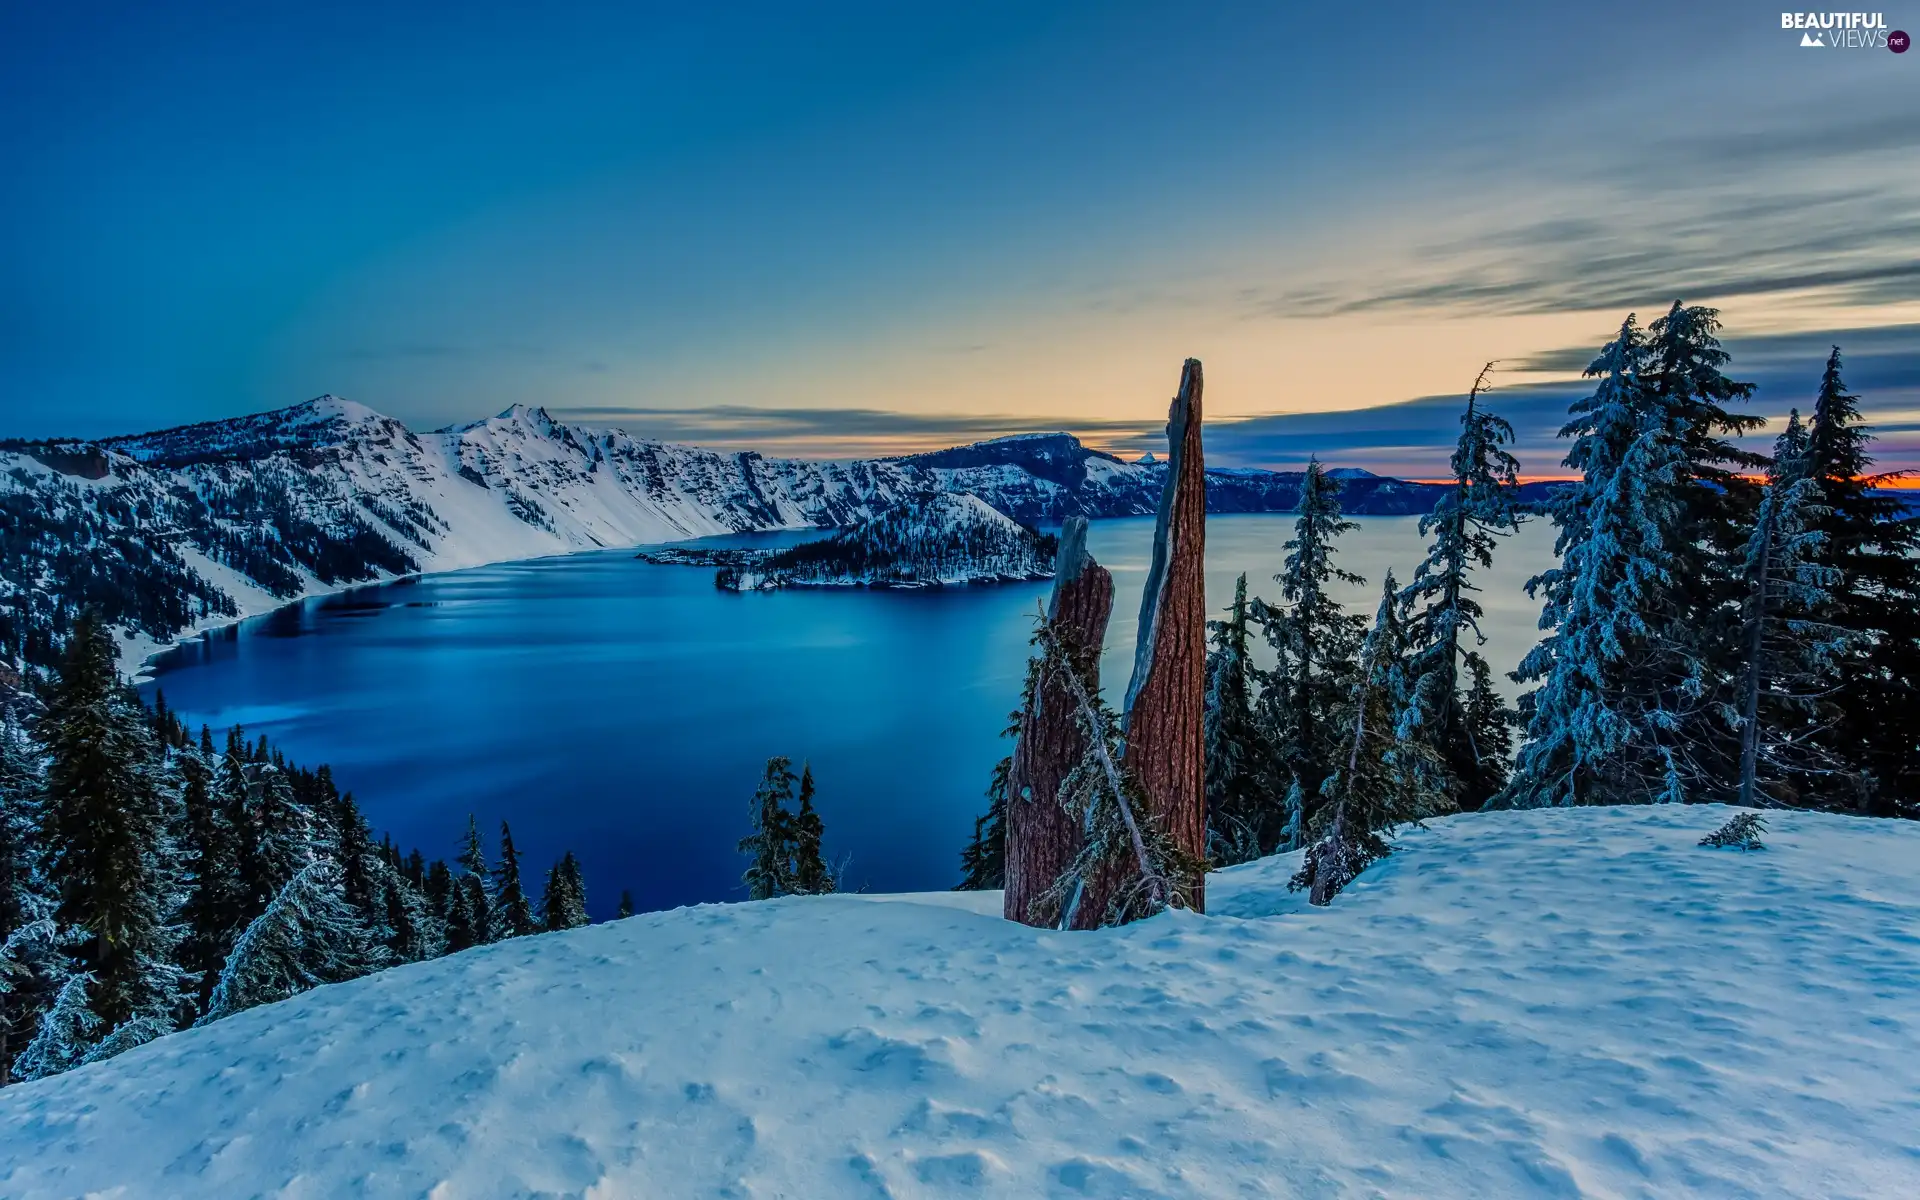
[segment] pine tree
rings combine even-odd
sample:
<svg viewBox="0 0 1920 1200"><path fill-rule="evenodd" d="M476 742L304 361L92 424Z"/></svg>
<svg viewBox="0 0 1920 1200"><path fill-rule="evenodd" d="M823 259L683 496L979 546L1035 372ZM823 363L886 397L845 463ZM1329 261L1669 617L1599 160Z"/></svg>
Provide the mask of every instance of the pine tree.
<svg viewBox="0 0 1920 1200"><path fill-rule="evenodd" d="M170 1015L180 1006L185 979L174 960L181 931L171 923L177 900L172 801L145 710L118 681L113 636L88 613L74 626L38 732L48 756L42 834L47 852L47 878L57 898L56 921L86 931L88 939L77 955L79 971L92 977L87 1003L108 1029L138 1017Z"/></svg>
<svg viewBox="0 0 1920 1200"><path fill-rule="evenodd" d="M183 848L191 882L183 917L188 932L181 948L181 965L199 979L196 1012L203 1009L234 941L252 915L248 887L242 872L242 842L216 786L223 762L216 754L210 729L203 727L197 749L180 755L186 825ZM244 797L238 807L244 812Z"/></svg>
<svg viewBox="0 0 1920 1200"><path fill-rule="evenodd" d="M1290 882L1291 889L1308 889L1311 903L1324 906L1369 864L1391 852L1387 838L1396 825L1433 815L1450 804L1439 785L1438 759L1424 741L1399 739L1395 726L1412 698L1413 684L1409 674L1409 643L1394 579L1389 572L1371 631L1366 636L1351 714L1353 723L1345 761L1326 782L1325 825L1318 840L1308 848L1301 869Z"/></svg>
<svg viewBox="0 0 1920 1200"><path fill-rule="evenodd" d="M1840 780L1839 795L1850 803L1860 789L1849 785L1847 766L1824 755L1820 742L1832 720L1831 703L1837 660L1848 650L1849 635L1825 620L1840 573L1817 562L1827 535L1815 526L1823 511L1819 481L1808 473L1808 438L1796 409L1775 445L1775 457L1747 546L1744 575L1748 589L1744 617L1745 652L1736 699L1726 715L1739 740L1739 803L1746 808L1765 801L1815 803Z"/></svg>
<svg viewBox="0 0 1920 1200"><path fill-rule="evenodd" d="M35 1036L13 1063L14 1079L28 1081L60 1073L82 1064L98 1042L98 1032L103 1023L95 1011L88 992L95 980L86 972L75 972L66 978L53 1003L42 1018Z"/></svg>
<svg viewBox="0 0 1920 1200"><path fill-rule="evenodd" d="M1310 462L1302 483L1294 537L1285 543L1283 571L1274 578L1281 585L1282 609L1257 603L1250 614L1261 622L1279 661L1265 682L1257 710L1267 741L1275 748L1289 805L1281 848L1300 847L1317 812L1323 784L1339 758L1345 709L1351 696L1364 624L1361 618L1347 613L1328 591L1329 583L1364 584L1364 578L1333 565L1336 538L1359 526L1341 516L1338 481L1328 477L1316 459Z"/></svg>
<svg viewBox="0 0 1920 1200"><path fill-rule="evenodd" d="M536 933L539 928L534 919L532 908L521 882L520 857L513 843L509 826L504 820L502 826L500 861L495 870L494 904L491 911L490 942Z"/></svg>
<svg viewBox="0 0 1920 1200"><path fill-rule="evenodd" d="M1827 360L1807 431L1806 473L1820 483L1822 512L1814 526L1825 536L1812 561L1837 573L1831 592L1830 621L1855 636L1836 666L1836 724L1826 740L1831 753L1853 763L1861 785L1853 803L1862 811L1877 815L1912 815L1920 811L1920 524L1907 518L1900 501L1879 486L1889 479L1874 474L1870 449L1874 439L1842 377L1842 353L1836 345Z"/></svg>
<svg viewBox="0 0 1920 1200"><path fill-rule="evenodd" d="M623 920L633 915L635 910L632 896L630 890L623 890L616 913L616 919Z"/></svg>
<svg viewBox="0 0 1920 1200"><path fill-rule="evenodd" d="M954 891L996 890L1005 886L1006 860L1006 793L1012 757L1001 758L993 770L987 790L988 808L984 814L975 818L972 838L961 854L962 879Z"/></svg>
<svg viewBox="0 0 1920 1200"><path fill-rule="evenodd" d="M35 754L10 712L0 714L0 1087L10 1082L13 1059L33 1040L45 1012L53 1005L69 973L66 950L82 936L60 929L53 919L56 903L44 876L38 836L44 780Z"/></svg>
<svg viewBox="0 0 1920 1200"><path fill-rule="evenodd" d="M550 869L541 904L541 926L548 931L558 931L583 926L589 923L585 902L584 887L577 861L570 850Z"/></svg>
<svg viewBox="0 0 1920 1200"><path fill-rule="evenodd" d="M793 861L796 838L793 817L787 806L793 799L796 780L790 768L790 759L778 756L768 759L763 779L752 801L752 824L750 833L738 843L738 851L749 858L749 865L742 878L750 900L763 900L791 894L795 891Z"/></svg>
<svg viewBox="0 0 1920 1200"><path fill-rule="evenodd" d="M1586 374L1601 381L1593 395L1575 405L1562 435L1577 439L1564 462L1584 474L1580 482L1557 490L1549 501L1561 564L1528 581L1529 594L1546 595L1539 627L1549 632L1515 671L1516 679L1542 682L1523 702L1528 728L1512 780L1493 803L1505 807L1622 803L1684 798L1689 746L1682 731L1692 714L1675 705L1705 706L1703 668L1674 637L1673 621L1682 608L1675 578L1685 537L1680 489L1687 469L1684 426L1656 401L1638 373L1646 348L1631 315Z"/></svg>
<svg viewBox="0 0 1920 1200"><path fill-rule="evenodd" d="M470 813L469 826L458 861L463 873L457 880L457 886L461 893L463 910L459 918L463 927L458 937L472 939L452 946L456 936L451 930L455 916L450 918L450 949L462 949L469 945L489 942L494 928L493 903L488 887L490 875L475 818Z"/></svg>
<svg viewBox="0 0 1920 1200"><path fill-rule="evenodd" d="M1208 622L1212 645L1208 654L1203 736L1206 770L1209 859L1218 866L1244 862L1271 851L1282 839L1286 818L1285 809L1275 801L1271 786L1276 776L1276 762L1255 718L1246 575L1237 578L1234 598L1223 621Z"/></svg>
<svg viewBox="0 0 1920 1200"><path fill-rule="evenodd" d="M452 954L484 943L483 929L473 910L472 903L473 890L467 884L468 876L462 876L451 888L445 924L445 952Z"/></svg>
<svg viewBox="0 0 1920 1200"><path fill-rule="evenodd" d="M824 825L813 805L815 787L809 764L804 764L798 791L798 809L793 821L794 839L794 892L808 895L827 894L835 891L835 880L823 858Z"/></svg>
<svg viewBox="0 0 1920 1200"><path fill-rule="evenodd" d="M1470 581L1474 568L1490 568L1498 540L1519 528L1514 501L1519 463L1504 447L1513 441L1512 427L1480 402L1493 364L1487 364L1473 384L1461 421L1462 429L1450 462L1455 483L1420 522L1421 535L1435 535L1428 552L1402 597L1413 609L1409 632L1415 655L1411 669L1416 681L1413 701L1399 723L1401 736L1426 740L1445 765L1450 792L1457 807L1476 810L1505 783L1505 761L1478 747L1461 686L1461 667L1473 653L1464 643L1470 633L1476 645L1486 642L1479 623L1484 611L1473 594L1481 590Z"/></svg>
<svg viewBox="0 0 1920 1200"><path fill-rule="evenodd" d="M1716 337L1721 326L1716 309L1674 302L1668 313L1650 325L1641 375L1651 402L1678 433L1680 461L1674 496L1680 512L1668 550L1673 555L1672 607L1655 636L1684 649L1693 666L1661 703L1664 715L1675 723L1664 739L1671 746L1680 781L1689 797L1704 799L1723 789L1734 770L1736 751L1711 705L1699 703L1687 692L1694 674L1707 685L1737 678L1745 656L1742 615L1747 592L1742 563L1760 492L1751 475L1768 465L1766 456L1738 447L1730 438L1748 435L1766 424L1763 418L1731 409L1751 398L1756 385L1729 379L1723 369L1731 359Z"/></svg>
<svg viewBox="0 0 1920 1200"><path fill-rule="evenodd" d="M307 810L299 804L286 770L269 760L258 756L247 768L248 830L253 844L243 858L252 868L251 886L256 911L262 911L293 877L314 861L317 841L315 823Z"/></svg>
<svg viewBox="0 0 1920 1200"><path fill-rule="evenodd" d="M282 1000L319 985L347 980L367 972L371 949L363 925L342 896L339 866L329 859L320 857L298 872L240 936L214 990L202 1025L251 1007Z"/></svg>

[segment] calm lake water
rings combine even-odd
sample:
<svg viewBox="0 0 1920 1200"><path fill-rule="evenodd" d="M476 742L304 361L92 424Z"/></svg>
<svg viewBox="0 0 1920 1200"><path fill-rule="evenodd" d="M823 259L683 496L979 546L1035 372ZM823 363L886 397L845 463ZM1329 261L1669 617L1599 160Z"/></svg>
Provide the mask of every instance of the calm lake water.
<svg viewBox="0 0 1920 1200"><path fill-rule="evenodd" d="M849 858L844 884L882 892L950 887L994 762L1009 750L1000 733L1018 699L1034 618L1050 586L1043 583L918 592L800 590L742 595L715 590L710 570L642 564L627 550L528 561L411 579L310 600L196 640L162 659L155 684L188 720L264 733L300 764L329 763L375 824L405 846L450 859L471 812L494 844L500 820L510 820L530 874L540 877L565 848L580 855L595 916L610 916L623 887L642 909L740 897L738 841L766 758L777 753L812 762L832 855ZM1550 559L1552 529L1536 520L1508 542L1485 583L1489 661L1504 672L1535 642L1537 610L1520 585ZM1153 527L1145 518L1093 522L1089 548L1115 574L1118 594L1103 670L1111 697L1124 692ZM1292 516L1236 515L1209 519L1208 591L1216 608L1230 601L1235 575L1247 571L1252 593L1271 595ZM1423 551L1414 518L1376 517L1342 540L1339 563L1370 580L1350 597L1370 615L1387 567L1404 583ZM794 534L723 539L730 543L792 542Z"/></svg>

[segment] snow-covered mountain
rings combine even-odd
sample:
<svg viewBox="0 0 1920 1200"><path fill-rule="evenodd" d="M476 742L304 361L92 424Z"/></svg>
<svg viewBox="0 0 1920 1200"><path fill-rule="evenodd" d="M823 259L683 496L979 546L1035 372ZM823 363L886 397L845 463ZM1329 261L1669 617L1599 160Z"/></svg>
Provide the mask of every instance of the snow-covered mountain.
<svg viewBox="0 0 1920 1200"><path fill-rule="evenodd" d="M1920 1195L1914 1128L1920 1084L1918 826L1810 813L1770 813L1766 849L1745 854L1696 844L1728 814L1721 806L1648 806L1466 815L1429 822L1322 910L1286 888L1297 854L1214 874L1208 916L1174 912L1119 929L1066 935L1000 920L998 893L813 897L690 908L492 945L308 992L47 1079L0 1089L0 1193L14 1200L243 1196L926 1197L1891 1197Z"/></svg>
<svg viewBox="0 0 1920 1200"><path fill-rule="evenodd" d="M275 412L105 440L0 444L0 657L47 662L74 613L91 605L126 632L129 664L189 630L264 610L299 596L395 575L590 549L662 543L720 533L854 525L932 493L971 494L1018 521L1151 514L1166 468L1091 451L1066 434L1020 436L888 461L809 461L720 452L636 438L619 430L570 425L523 405L473 424L422 434L354 402L326 396ZM1229 470L1210 473L1209 504L1218 511L1282 511L1297 502L1298 474ZM1414 512L1431 507L1436 488L1369 476L1346 484L1349 512Z"/></svg>

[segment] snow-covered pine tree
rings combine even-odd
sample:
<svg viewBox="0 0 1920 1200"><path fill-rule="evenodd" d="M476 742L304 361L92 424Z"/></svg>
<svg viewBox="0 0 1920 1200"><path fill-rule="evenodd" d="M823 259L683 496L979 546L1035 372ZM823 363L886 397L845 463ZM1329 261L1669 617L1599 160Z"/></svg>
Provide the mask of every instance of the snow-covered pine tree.
<svg viewBox="0 0 1920 1200"><path fill-rule="evenodd" d="M389 905L388 893L405 885L395 869L381 858L366 821L351 793L337 794L325 767L316 773L320 783L318 801L332 795L331 856L340 867L343 898L365 926L371 944L385 948L395 940L395 931L387 925L390 907L406 908L403 897L397 905Z"/></svg>
<svg viewBox="0 0 1920 1200"><path fill-rule="evenodd" d="M419 962L445 953L446 936L444 926L431 912L425 895L407 876L383 862L378 864L380 877L378 891L384 909L382 925L386 940L385 949L393 962Z"/></svg>
<svg viewBox="0 0 1920 1200"><path fill-rule="evenodd" d="M616 919L625 919L634 915L635 907L630 890L623 889L616 913Z"/></svg>
<svg viewBox="0 0 1920 1200"><path fill-rule="evenodd" d="M1505 783L1506 761L1478 747L1462 687L1461 668L1472 652L1465 643L1470 634L1476 646L1485 642L1479 623L1484 611L1473 595L1480 590L1471 580L1473 570L1490 568L1498 540L1519 528L1515 502L1518 462L1505 448L1514 438L1510 424L1487 409L1482 400L1493 364L1486 364L1470 390L1451 464L1453 484L1420 523L1421 533L1435 539L1401 597L1412 607L1408 633L1413 647L1414 700L1400 720L1400 736L1423 739L1436 751L1448 775L1447 787L1457 807L1476 810ZM1498 699L1490 691L1478 699Z"/></svg>
<svg viewBox="0 0 1920 1200"><path fill-rule="evenodd" d="M1271 790L1277 767L1266 739L1255 718L1247 582L1244 572L1236 581L1235 594L1224 620L1208 622L1212 645L1208 655L1203 737L1205 747L1209 860L1216 865L1238 864L1272 851L1281 841L1286 821L1285 809Z"/></svg>
<svg viewBox="0 0 1920 1200"><path fill-rule="evenodd" d="M787 805L793 800L796 781L789 758L778 756L768 759L763 779L752 800L750 833L738 843L737 850L750 859L742 878L750 900L764 900L794 893L793 860L796 837L793 816Z"/></svg>
<svg viewBox="0 0 1920 1200"><path fill-rule="evenodd" d="M1654 397L1638 373L1646 353L1642 334L1631 315L1586 373L1601 380L1594 394L1571 407L1574 418L1560 433L1576 438L1564 464L1583 472L1580 482L1555 490L1549 502L1561 564L1528 581L1529 594L1546 596L1539 626L1548 633L1520 664L1514 678L1542 684L1522 701L1528 727L1512 779L1489 804L1503 808L1682 800L1691 767L1686 731L1709 686L1699 662L1688 653L1695 640L1677 641L1671 624L1680 607L1673 576L1682 561L1676 547L1687 539L1680 488L1686 477L1686 426Z"/></svg>
<svg viewBox="0 0 1920 1200"><path fill-rule="evenodd" d="M1082 673L1087 655L1068 643L1061 629L1042 621L1034 640L1040 651L1037 668L1043 679L1059 679L1071 699L1087 750L1059 787L1058 800L1082 829L1081 847L1052 885L1033 901L1030 923L1054 925L1063 929L1086 929L1123 924L1151 916L1170 907L1190 908L1205 871L1205 862L1194 858L1150 818L1143 789L1124 764L1124 750L1115 716L1098 695L1087 690ZM1104 903L1086 901L1090 894L1107 898Z"/></svg>
<svg viewBox="0 0 1920 1200"><path fill-rule="evenodd" d="M1767 457L1740 447L1732 440L1764 427L1764 418L1732 409L1750 399L1756 385L1729 379L1723 370L1731 358L1717 339L1720 323L1717 310L1674 302L1668 313L1649 326L1641 377L1652 403L1662 409L1679 436L1682 463L1674 496L1680 508L1677 529L1681 535L1670 544L1674 565L1671 612L1665 615L1657 636L1685 648L1708 685L1718 687L1738 677L1746 656L1742 616L1747 590L1742 563L1760 492L1752 476L1767 465ZM1687 750L1674 758L1687 794L1701 800L1724 788L1736 765L1737 752L1712 704L1694 704L1690 695L1670 695L1663 708L1674 724L1667 741Z"/></svg>
<svg viewBox="0 0 1920 1200"><path fill-rule="evenodd" d="M329 858L317 858L295 875L238 938L199 1024L211 1022L248 1008L285 999L316 986L345 980L367 973L372 949L363 924L343 899L339 866Z"/></svg>
<svg viewBox="0 0 1920 1200"><path fill-rule="evenodd" d="M247 769L249 808L248 830L253 844L243 858L252 868L251 886L256 911L262 911L297 873L314 861L317 844L315 825L309 813L298 801L286 770L269 759L258 757Z"/></svg>
<svg viewBox="0 0 1920 1200"><path fill-rule="evenodd" d="M29 1081L60 1073L82 1064L98 1043L102 1020L95 1012L89 992L95 980L84 971L67 975L52 1004L43 1015L33 1038L13 1062L13 1077L20 1081Z"/></svg>
<svg viewBox="0 0 1920 1200"><path fill-rule="evenodd" d="M452 954L484 943L483 931L472 909L471 890L466 884L466 875L454 881L450 889L445 922L445 953Z"/></svg>
<svg viewBox="0 0 1920 1200"><path fill-rule="evenodd" d="M492 897L488 885L490 875L475 817L470 813L469 824L458 860L462 873L455 882L462 895L463 926L458 935L451 931L456 916L450 916L450 949L462 949L469 945L480 944L490 941L494 926ZM461 945L451 945L455 939L463 940Z"/></svg>
<svg viewBox="0 0 1920 1200"><path fill-rule="evenodd" d="M56 905L41 867L43 857L39 843L40 799L44 784L41 765L10 709L0 713L0 1087L11 1081L13 1059L30 1043L69 975L68 949L84 937L73 930L61 930L52 919Z"/></svg>
<svg viewBox="0 0 1920 1200"><path fill-rule="evenodd" d="M531 904L522 885L519 854L514 846L508 822L502 821L500 860L495 868L493 905L491 912L490 942L537 933L539 928L534 918Z"/></svg>
<svg viewBox="0 0 1920 1200"><path fill-rule="evenodd" d="M1463 717L1477 758L1472 769L1477 773L1467 779L1468 792L1490 798L1502 790L1510 774L1517 714L1495 687L1491 668L1478 652L1468 652L1463 660L1470 682L1463 706Z"/></svg>
<svg viewBox="0 0 1920 1200"><path fill-rule="evenodd" d="M815 786L809 763L803 765L798 794L798 807L793 820L794 841L793 886L796 893L811 895L833 893L836 882L823 856L824 824L813 804Z"/></svg>
<svg viewBox="0 0 1920 1200"><path fill-rule="evenodd" d="M1824 753L1824 736L1833 719L1831 702L1838 662L1849 646L1850 636L1826 619L1832 607L1831 589L1839 583L1839 571L1817 562L1827 535L1816 526L1824 511L1819 483L1807 470L1808 438L1796 409L1776 442L1774 458L1747 546L1744 573L1748 590L1744 611L1745 656L1734 701L1725 716L1739 739L1739 803L1744 807L1788 801L1815 806L1825 799L1851 805L1859 791L1845 765Z"/></svg>
<svg viewBox="0 0 1920 1200"><path fill-rule="evenodd" d="M1441 785L1438 757L1424 740L1401 740L1395 728L1412 697L1413 684L1409 674L1410 646L1395 581L1389 571L1373 625L1363 645L1345 759L1325 784L1324 821L1289 887L1308 890L1311 904L1324 906L1369 864L1391 852L1389 837L1394 826L1436 814L1452 805Z"/></svg>
<svg viewBox="0 0 1920 1200"><path fill-rule="evenodd" d="M92 977L86 1000L107 1029L138 1018L171 1018L183 1005L186 981L175 959L183 930L172 922L179 902L177 851L171 836L177 804L144 708L118 678L114 638L91 614L83 614L73 629L36 734L47 755L41 837L59 924L84 930L89 938L76 955L77 970Z"/></svg>
<svg viewBox="0 0 1920 1200"><path fill-rule="evenodd" d="M1006 792L1012 761L1011 755L999 760L992 773L986 793L988 804L986 812L975 818L972 838L961 854L962 880L954 889L959 891L994 890L1004 887L1006 864Z"/></svg>
<svg viewBox="0 0 1920 1200"><path fill-rule="evenodd" d="M1825 742L1834 756L1850 763L1862 786L1854 804L1863 812L1884 816L1920 814L1920 524L1907 518L1900 500L1882 486L1893 480L1873 472L1873 436L1843 378L1841 349L1835 346L1826 362L1807 431L1806 472L1820 483L1822 509L1815 527L1826 536L1811 560L1838 573L1831 590L1830 621L1856 637L1838 663L1834 696L1838 722Z"/></svg>
<svg viewBox="0 0 1920 1200"><path fill-rule="evenodd" d="M1257 603L1253 610L1278 658L1277 666L1265 681L1255 713L1282 767L1288 815L1280 849L1305 845L1306 830L1319 805L1323 783L1340 758L1346 714L1357 670L1356 657L1364 632L1363 618L1346 612L1327 590L1334 581L1359 586L1365 579L1333 565L1336 540L1358 526L1341 515L1338 484L1314 458L1304 474L1294 535L1286 544L1283 571L1274 578L1281 586L1281 608Z"/></svg>
<svg viewBox="0 0 1920 1200"><path fill-rule="evenodd" d="M186 823L182 844L190 882L183 918L187 931L180 953L182 966L198 978L195 1011L202 1011L235 939L253 914L247 882L242 873L244 858L241 838L230 814L245 812L244 775L221 773L240 770L216 753L210 729L203 726L197 748L179 755ZM239 799L230 799L220 788L238 786Z"/></svg>
<svg viewBox="0 0 1920 1200"><path fill-rule="evenodd" d="M585 901L584 887L577 861L570 850L550 869L541 904L541 920L543 928L548 931L558 931L583 926L589 923Z"/></svg>

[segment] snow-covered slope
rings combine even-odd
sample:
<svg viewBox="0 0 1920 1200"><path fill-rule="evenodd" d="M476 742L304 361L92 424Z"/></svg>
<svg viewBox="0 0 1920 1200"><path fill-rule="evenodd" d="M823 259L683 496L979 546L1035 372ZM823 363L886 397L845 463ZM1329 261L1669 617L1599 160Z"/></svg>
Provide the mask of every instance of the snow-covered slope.
<svg viewBox="0 0 1920 1200"><path fill-rule="evenodd" d="M1433 822L1321 911L1284 890L1292 862L1272 859L1215 875L1210 916L1171 914L1122 930L1077 935L1035 931L999 920L997 894L818 898L694 908L496 945L311 992L51 1079L0 1090L0 1194L10 1197L342 1196L819 1197L917 1196L1887 1197L1920 1195L1919 828L1902 823L1783 813L1756 854L1697 847L1727 809L1667 807L1471 815Z"/></svg>

